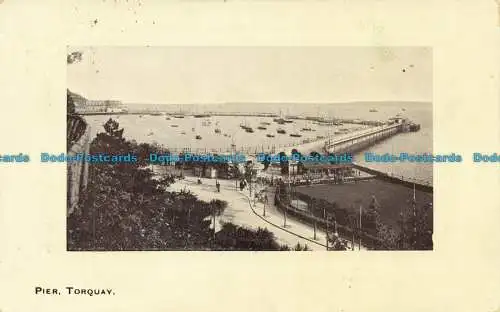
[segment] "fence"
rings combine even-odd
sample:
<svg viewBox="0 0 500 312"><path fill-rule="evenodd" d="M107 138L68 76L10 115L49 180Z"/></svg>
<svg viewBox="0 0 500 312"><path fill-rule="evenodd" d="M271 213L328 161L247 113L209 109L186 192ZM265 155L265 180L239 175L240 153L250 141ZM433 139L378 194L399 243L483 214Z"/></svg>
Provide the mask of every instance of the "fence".
<svg viewBox="0 0 500 312"><path fill-rule="evenodd" d="M353 167L357 169L368 173L377 176L377 178L388 182L395 183L403 185L407 187L413 188L415 185L415 189L418 190L429 193L433 193L433 187L431 183L426 181L402 176L398 176L386 173L373 169L362 166L358 164L353 164Z"/></svg>
<svg viewBox="0 0 500 312"><path fill-rule="evenodd" d="M276 190L275 197L275 206L281 210L286 210L287 215L291 215L305 223L311 224L323 229L326 231L327 228L336 230L339 235L345 238L353 238L359 242L360 235L364 247L370 249L388 249L385 243L380 239L362 230L354 228L354 229L344 224L337 222L333 222L328 220L323 217L319 217L312 212L305 212L304 210L298 209L292 206L285 200L283 200L280 195L284 192ZM302 194L302 199L310 199L310 198Z"/></svg>

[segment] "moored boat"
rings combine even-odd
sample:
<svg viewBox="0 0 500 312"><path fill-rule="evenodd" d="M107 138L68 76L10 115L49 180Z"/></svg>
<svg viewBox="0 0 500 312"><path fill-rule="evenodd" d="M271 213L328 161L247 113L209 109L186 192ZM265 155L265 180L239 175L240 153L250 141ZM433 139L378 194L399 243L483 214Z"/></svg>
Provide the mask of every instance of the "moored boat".
<svg viewBox="0 0 500 312"><path fill-rule="evenodd" d="M274 118L273 121L279 124L285 124L285 119L281 118Z"/></svg>
<svg viewBox="0 0 500 312"><path fill-rule="evenodd" d="M209 114L195 114L193 115L195 118L199 118L210 117L212 116Z"/></svg>

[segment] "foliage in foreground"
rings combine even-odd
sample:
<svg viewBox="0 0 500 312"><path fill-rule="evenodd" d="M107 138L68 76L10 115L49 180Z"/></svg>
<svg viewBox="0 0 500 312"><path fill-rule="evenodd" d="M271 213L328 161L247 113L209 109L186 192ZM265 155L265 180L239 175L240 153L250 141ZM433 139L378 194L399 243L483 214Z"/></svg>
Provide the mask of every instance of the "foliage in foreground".
<svg viewBox="0 0 500 312"><path fill-rule="evenodd" d="M215 215L220 215L227 206L226 201L214 200L208 203L201 201L193 194L188 191L174 192L167 192L166 188L175 180L170 176L158 179L143 161L135 163L97 163L90 166L87 191L76 212L68 216L67 250L289 250L288 246L280 246L274 239L274 234L265 229L251 230L228 223L215 236L210 219ZM104 126L105 132L98 135L91 143L90 154L124 155L128 153L135 154L141 159L150 152L155 152L158 147L153 145L136 143L125 140L117 122L110 119Z"/></svg>

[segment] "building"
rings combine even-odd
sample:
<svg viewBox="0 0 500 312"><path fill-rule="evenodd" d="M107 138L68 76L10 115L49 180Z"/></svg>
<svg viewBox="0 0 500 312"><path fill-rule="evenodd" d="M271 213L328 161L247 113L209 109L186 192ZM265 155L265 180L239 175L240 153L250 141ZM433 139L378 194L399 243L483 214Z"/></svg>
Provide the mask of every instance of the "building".
<svg viewBox="0 0 500 312"><path fill-rule="evenodd" d="M121 101L111 100L89 100L82 96L71 91L67 90L69 96L73 101L75 108L75 112L80 114L91 113L121 113L127 111Z"/></svg>
<svg viewBox="0 0 500 312"><path fill-rule="evenodd" d="M86 104L82 107L82 112L91 113L96 113L100 112L104 113L109 112L123 112L123 106L121 102L120 101L116 101L106 100L105 101L99 100L87 100Z"/></svg>
<svg viewBox="0 0 500 312"><path fill-rule="evenodd" d="M107 107L105 111L108 113L121 113L127 111L123 108L119 107Z"/></svg>
<svg viewBox="0 0 500 312"><path fill-rule="evenodd" d="M198 177L213 178L211 179L219 177L219 170L212 166L208 166L204 168L202 167L193 167L193 175Z"/></svg>
<svg viewBox="0 0 500 312"><path fill-rule="evenodd" d="M290 176L294 179L296 178L300 180L323 180L340 181L344 181L348 177L353 177L353 163L333 164L322 162L307 162L302 164L303 169L299 171L299 163L289 163Z"/></svg>

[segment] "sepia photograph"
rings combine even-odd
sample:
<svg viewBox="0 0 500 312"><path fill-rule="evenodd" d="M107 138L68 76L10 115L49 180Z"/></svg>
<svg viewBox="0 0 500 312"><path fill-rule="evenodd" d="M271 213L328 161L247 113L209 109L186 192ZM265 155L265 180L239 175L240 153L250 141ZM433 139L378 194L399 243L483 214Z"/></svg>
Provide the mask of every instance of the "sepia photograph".
<svg viewBox="0 0 500 312"><path fill-rule="evenodd" d="M201 47L97 46L87 47L69 46L67 54L67 154L47 155L47 161L62 159L67 162L67 251L302 251L433 250L433 162L456 162L455 155L433 155L433 94L432 49L427 47Z"/></svg>
<svg viewBox="0 0 500 312"><path fill-rule="evenodd" d="M500 235L499 168L500 64L498 40L499 1L368 1L86 1L4 1L0 0L1 101L3 105L0 167L0 312L51 311L94 312L135 311L211 311L420 312L495 312L500 308ZM66 140L60 135L66 126Z"/></svg>

